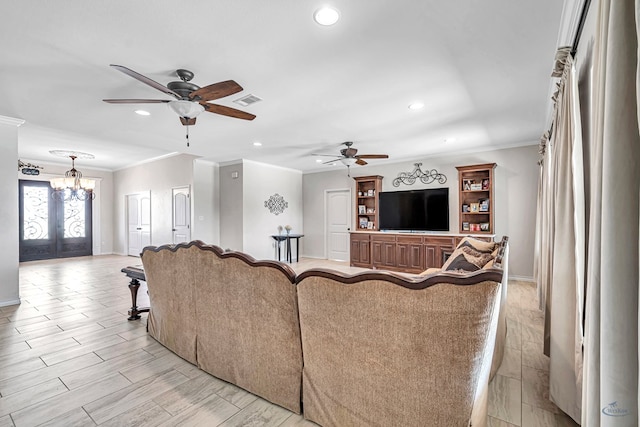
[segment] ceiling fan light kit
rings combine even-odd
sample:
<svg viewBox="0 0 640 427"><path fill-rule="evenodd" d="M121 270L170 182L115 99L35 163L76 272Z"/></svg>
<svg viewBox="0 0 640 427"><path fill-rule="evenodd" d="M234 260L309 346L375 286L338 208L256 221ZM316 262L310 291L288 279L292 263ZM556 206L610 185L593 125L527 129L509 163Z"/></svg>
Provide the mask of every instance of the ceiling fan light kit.
<svg viewBox="0 0 640 427"><path fill-rule="evenodd" d="M358 149L352 148L353 142L348 141L343 143L347 147L340 150L340 155L323 154L311 153L315 156L322 156L333 157L335 158L322 164L335 165L335 161L339 161L348 168L355 164L363 166L369 164L363 159L386 159L390 156L386 154L363 154L357 155Z"/></svg>
<svg viewBox="0 0 640 427"><path fill-rule="evenodd" d="M174 100L168 102L168 107L181 117L188 118L195 118L201 113L205 110L204 106L194 102L185 100Z"/></svg>

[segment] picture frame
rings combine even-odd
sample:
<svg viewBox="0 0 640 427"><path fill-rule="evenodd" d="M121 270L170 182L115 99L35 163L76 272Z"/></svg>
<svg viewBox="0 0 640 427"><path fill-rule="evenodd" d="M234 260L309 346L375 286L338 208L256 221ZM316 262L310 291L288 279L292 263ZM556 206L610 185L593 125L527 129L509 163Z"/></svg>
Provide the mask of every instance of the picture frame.
<svg viewBox="0 0 640 427"><path fill-rule="evenodd" d="M366 206L364 205L358 205L358 214L366 214Z"/></svg>
<svg viewBox="0 0 640 427"><path fill-rule="evenodd" d="M482 184L478 183L473 183L472 185L471 183L470 189L471 191L475 191L482 190Z"/></svg>
<svg viewBox="0 0 640 427"><path fill-rule="evenodd" d="M481 182L481 186L482 190L489 190L489 179L487 178L483 178Z"/></svg>
<svg viewBox="0 0 640 427"><path fill-rule="evenodd" d="M489 212L489 200L487 199L483 199L479 200L479 212Z"/></svg>
<svg viewBox="0 0 640 427"><path fill-rule="evenodd" d="M359 228L364 229L366 229L368 226L368 218L366 217L359 217Z"/></svg>
<svg viewBox="0 0 640 427"><path fill-rule="evenodd" d="M470 231L470 226L469 222L463 222L462 225L462 230L465 231Z"/></svg>
<svg viewBox="0 0 640 427"><path fill-rule="evenodd" d="M471 189L471 185L475 182L472 180L468 179L464 179L463 182L463 191L470 191Z"/></svg>
<svg viewBox="0 0 640 427"><path fill-rule="evenodd" d="M367 192L368 197L369 196L373 196L374 195L374 191L373 189L369 189Z"/></svg>
<svg viewBox="0 0 640 427"><path fill-rule="evenodd" d="M470 211L470 208L468 204L463 204L462 207L462 212L464 212L465 213Z"/></svg>
<svg viewBox="0 0 640 427"><path fill-rule="evenodd" d="M471 203L470 204L470 212L474 213L479 212L479 203L475 202Z"/></svg>
<svg viewBox="0 0 640 427"><path fill-rule="evenodd" d="M370 221L367 224L367 229L373 229L374 227L374 223Z"/></svg>
<svg viewBox="0 0 640 427"><path fill-rule="evenodd" d="M480 223L480 231L489 231L489 223Z"/></svg>
<svg viewBox="0 0 640 427"><path fill-rule="evenodd" d="M375 212L374 208L368 208L366 209L367 213L368 214L374 214Z"/></svg>

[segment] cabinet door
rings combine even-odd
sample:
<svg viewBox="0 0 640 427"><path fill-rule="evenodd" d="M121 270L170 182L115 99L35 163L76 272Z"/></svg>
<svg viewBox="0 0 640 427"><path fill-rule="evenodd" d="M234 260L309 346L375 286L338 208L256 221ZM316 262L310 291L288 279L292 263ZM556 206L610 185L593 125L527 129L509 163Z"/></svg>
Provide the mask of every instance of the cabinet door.
<svg viewBox="0 0 640 427"><path fill-rule="evenodd" d="M451 237L425 237L425 268L441 268L444 262L443 258L445 254L450 254L455 249L455 238Z"/></svg>
<svg viewBox="0 0 640 427"><path fill-rule="evenodd" d="M389 268L397 267L396 260L396 242L382 242L382 266Z"/></svg>
<svg viewBox="0 0 640 427"><path fill-rule="evenodd" d="M351 252L350 257L352 266L364 267L366 268L371 266L369 235L365 234L351 234L350 238L351 244L350 242Z"/></svg>
<svg viewBox="0 0 640 427"><path fill-rule="evenodd" d="M420 272L424 270L424 251L422 237L412 236L399 236L397 238L396 255L397 267L410 272Z"/></svg>

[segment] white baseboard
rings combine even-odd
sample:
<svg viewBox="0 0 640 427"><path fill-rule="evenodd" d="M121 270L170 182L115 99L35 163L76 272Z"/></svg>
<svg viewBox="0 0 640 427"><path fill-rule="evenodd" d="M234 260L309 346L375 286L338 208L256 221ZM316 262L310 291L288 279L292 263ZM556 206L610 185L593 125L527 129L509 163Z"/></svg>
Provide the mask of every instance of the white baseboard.
<svg viewBox="0 0 640 427"><path fill-rule="evenodd" d="M509 280L513 280L530 282L535 283L535 282L534 278L529 276L525 276L509 275Z"/></svg>
<svg viewBox="0 0 640 427"><path fill-rule="evenodd" d="M300 258L320 259L326 259L326 257L320 256L311 256L303 254L302 255L301 253Z"/></svg>
<svg viewBox="0 0 640 427"><path fill-rule="evenodd" d="M15 300L1 301L0 302L0 307L10 306L13 305L17 305L21 304L21 302L19 298Z"/></svg>

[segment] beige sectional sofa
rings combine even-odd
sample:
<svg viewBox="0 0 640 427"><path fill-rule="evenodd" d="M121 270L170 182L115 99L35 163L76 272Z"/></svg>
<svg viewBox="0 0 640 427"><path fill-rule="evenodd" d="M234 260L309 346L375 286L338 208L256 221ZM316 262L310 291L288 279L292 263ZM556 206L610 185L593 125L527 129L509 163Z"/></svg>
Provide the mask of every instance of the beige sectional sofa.
<svg viewBox="0 0 640 427"><path fill-rule="evenodd" d="M505 240L491 266L471 273L438 271L424 276L408 276L378 271L347 275L328 270L312 269L297 276L288 265L274 261L258 261L240 252L225 252L220 248L195 241L187 244L144 248L142 256L150 298L149 333L169 349L208 372L325 426L367 425L440 426L486 425L488 385L492 365L497 359L496 346L503 292Z"/></svg>

